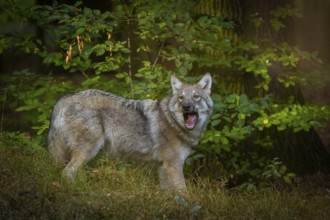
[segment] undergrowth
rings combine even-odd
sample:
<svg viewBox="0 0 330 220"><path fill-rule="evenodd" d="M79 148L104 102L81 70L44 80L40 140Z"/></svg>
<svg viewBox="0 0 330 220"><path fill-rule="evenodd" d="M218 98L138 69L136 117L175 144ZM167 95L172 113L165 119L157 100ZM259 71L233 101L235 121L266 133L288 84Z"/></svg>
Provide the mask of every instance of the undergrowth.
<svg viewBox="0 0 330 220"><path fill-rule="evenodd" d="M18 133L1 133L0 152L0 219L330 219L330 191L326 188L316 190L311 187L303 188L298 186L279 190L276 186L261 188L253 192L244 191L240 187L227 189L224 182L200 178L187 177L187 193L182 193L160 190L158 183L154 164L142 165L120 161L111 160L102 155L92 161L79 172L76 182L69 184L61 179L61 167L56 167L52 162L45 148L35 145L28 137Z"/></svg>

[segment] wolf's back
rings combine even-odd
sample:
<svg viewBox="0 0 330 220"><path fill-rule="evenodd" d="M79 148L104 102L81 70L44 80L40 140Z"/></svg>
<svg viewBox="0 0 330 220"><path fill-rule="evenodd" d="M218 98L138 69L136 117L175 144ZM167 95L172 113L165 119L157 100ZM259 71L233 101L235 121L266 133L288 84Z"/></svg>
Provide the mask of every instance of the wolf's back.
<svg viewBox="0 0 330 220"><path fill-rule="evenodd" d="M56 162L65 163L70 160L73 151L85 151L84 156L91 155L102 147L107 143L107 149L110 154L114 156L119 156L122 151L126 153L130 151L133 157L139 154L133 154L136 150L141 152L150 151L151 145L151 141L149 121L146 114L150 115L156 105L154 101L150 100L136 100L126 99L100 90L90 89L71 95L64 96L56 104L51 115L51 120L48 138L48 147ZM147 113L144 111L148 108Z"/></svg>

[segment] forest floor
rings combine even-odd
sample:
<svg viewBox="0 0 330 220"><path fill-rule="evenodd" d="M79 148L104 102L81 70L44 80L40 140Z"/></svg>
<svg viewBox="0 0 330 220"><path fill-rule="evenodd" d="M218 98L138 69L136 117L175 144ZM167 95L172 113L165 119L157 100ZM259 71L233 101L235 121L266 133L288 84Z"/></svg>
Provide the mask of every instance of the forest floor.
<svg viewBox="0 0 330 220"><path fill-rule="evenodd" d="M46 150L34 144L28 140L16 137L15 134L1 136L0 145L0 219L314 219L330 219L330 184L329 177L318 175L296 182L293 186L283 187L269 186L249 192L238 187L229 189L225 187L224 182L200 178L187 177L187 193L178 193L161 190L158 185L154 165L133 165L126 162L109 160L101 156L83 168L79 173L75 182L70 184L61 179L60 174L61 169L52 163Z"/></svg>

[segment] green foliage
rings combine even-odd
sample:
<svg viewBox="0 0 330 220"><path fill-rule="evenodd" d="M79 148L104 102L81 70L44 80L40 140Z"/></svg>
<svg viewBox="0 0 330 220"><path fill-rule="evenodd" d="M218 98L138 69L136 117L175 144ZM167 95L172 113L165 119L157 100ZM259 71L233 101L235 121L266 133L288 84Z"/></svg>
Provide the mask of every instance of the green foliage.
<svg viewBox="0 0 330 220"><path fill-rule="evenodd" d="M271 162L267 165L265 170L262 175L263 175L263 177L269 180L270 179L282 179L286 182L284 183L292 184L292 178L296 175L293 173L288 172L286 167L280 160L279 162L279 158L275 158L274 160L270 161Z"/></svg>
<svg viewBox="0 0 330 220"><path fill-rule="evenodd" d="M260 117L256 119L253 123L259 130L263 130L265 128L269 128L272 126L276 126L278 131L282 131L288 128L292 128L294 132L298 132L302 130L309 131L313 127L322 127L322 120L325 118L329 118L330 114L330 108L325 106L320 107L316 106L300 105L294 104L287 106L280 107L279 105L275 104L271 106L273 107L271 114L264 114Z"/></svg>
<svg viewBox="0 0 330 220"><path fill-rule="evenodd" d="M271 26L275 31L279 31L281 29L286 28L285 21L285 19L290 18L301 18L302 16L300 9L294 7L289 4L284 5L286 6L276 8L275 10L270 11L270 20L268 21L263 19L260 14L256 13L252 14L251 17L252 22L257 28L261 25L266 22L269 22Z"/></svg>
<svg viewBox="0 0 330 220"><path fill-rule="evenodd" d="M125 97L159 99L168 93L170 86L169 81L170 75L174 74L189 81L196 80L204 70L212 72L214 83L212 96L215 104L215 110L208 129L195 153L187 160L188 165L198 161L209 161L209 155L215 155L215 167L226 178L233 179L243 176L263 181L280 178L289 183L291 175L279 159L269 158L265 155L273 150L273 141L268 135L264 136L264 132L275 127L281 132L291 129L295 132L307 131L313 127L319 127L329 116L329 107L297 104L296 100L288 99L280 100L270 95L258 95L250 98L243 89L228 88L232 80L224 80L229 74L238 85L243 74L252 75L255 80L254 90L256 94L269 94L271 81L276 80L289 90L293 86L309 83L299 66L300 61L309 62L316 66L322 63L315 54L302 51L284 42L279 44L267 38L260 46L257 42L239 40L227 33L234 33L235 23L224 18L195 14L194 9L196 2L188 0L172 1L138 1L131 2L112 1L112 11L102 11L85 7L81 1L72 5L55 3L51 5L37 5L27 8L13 1L5 3L7 10L0 18L3 23L14 21L27 26L29 31L22 29L2 31L0 35L0 53L5 54L11 50L18 54L38 58L44 66L55 73L33 73L28 69L18 70L11 74L2 75L1 79L5 84L7 96L2 98L2 104L7 98L6 107L24 113L25 119L31 122L37 135L45 137L49 123L48 119L53 105L60 96L88 88L96 88L106 90ZM300 16L298 9L287 6L272 11L270 24L277 31L285 27L284 18ZM270 67L278 63L283 69L274 77L270 71ZM251 21L257 26L263 23L258 14L254 14ZM255 149L246 149L244 144L252 140L255 145Z"/></svg>
<svg viewBox="0 0 330 220"><path fill-rule="evenodd" d="M15 149L21 150L29 154L37 152L44 151L43 147L39 145L39 141L35 139L31 140L31 138L28 133L12 132L7 132L5 131L1 133L0 140L0 145L2 146L6 146Z"/></svg>
<svg viewBox="0 0 330 220"><path fill-rule="evenodd" d="M299 9L297 8L292 7L292 6L288 4L283 7L278 7L277 9L270 12L271 17L270 22L275 31L279 31L281 28L285 28L286 26L284 21L283 20L287 18L298 17L298 18L303 16L302 15Z"/></svg>
<svg viewBox="0 0 330 220"><path fill-rule="evenodd" d="M211 128L205 134L202 143L214 143L211 149L207 147L209 150L213 149L216 153L220 155L222 150L227 151L227 152L231 151L231 144L234 142L238 143L251 135L254 129L248 121L253 116L258 113L260 107L257 103L250 101L245 94L241 95L231 94L220 99L220 96L214 96L213 99L215 102L215 114L213 114L211 122ZM218 127L221 126L221 129Z"/></svg>
<svg viewBox="0 0 330 220"><path fill-rule="evenodd" d="M69 81L63 81L55 80L52 76L48 75L42 76L32 73L27 70L23 70L19 71L15 71L7 81L8 85L7 89L7 93L10 94L9 98L10 98L9 102L10 107L14 108L18 112L27 111L26 119L32 122L35 125L31 128L37 130L37 135L45 134L45 132L48 128L49 124L49 119L52 108L55 104L59 94L63 95L69 91L72 91L72 83Z"/></svg>

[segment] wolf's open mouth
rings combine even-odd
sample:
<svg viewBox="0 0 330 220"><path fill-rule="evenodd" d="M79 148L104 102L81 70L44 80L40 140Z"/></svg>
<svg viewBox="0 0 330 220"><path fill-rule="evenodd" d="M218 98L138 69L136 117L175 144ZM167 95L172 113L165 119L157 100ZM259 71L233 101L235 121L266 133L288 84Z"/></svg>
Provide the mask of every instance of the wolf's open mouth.
<svg viewBox="0 0 330 220"><path fill-rule="evenodd" d="M186 128L190 130L194 129L196 125L198 120L198 116L197 112L192 112L188 113L185 113L183 114Z"/></svg>

